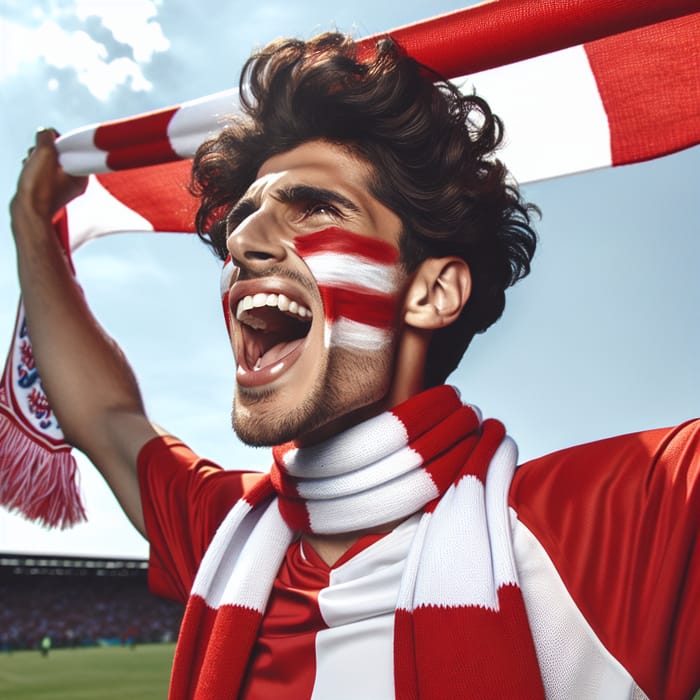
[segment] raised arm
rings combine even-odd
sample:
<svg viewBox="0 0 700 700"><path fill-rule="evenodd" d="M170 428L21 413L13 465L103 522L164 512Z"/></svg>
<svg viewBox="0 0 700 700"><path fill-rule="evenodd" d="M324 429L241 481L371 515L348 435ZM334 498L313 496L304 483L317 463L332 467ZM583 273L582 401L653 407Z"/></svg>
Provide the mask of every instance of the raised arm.
<svg viewBox="0 0 700 700"><path fill-rule="evenodd" d="M136 379L123 353L94 318L73 275L51 223L51 216L71 199L82 192L86 184L85 179L68 176L60 167L54 143L56 134L48 129L37 133L35 147L25 163L10 207L18 261L18 270L31 341L43 386L68 442L83 451L101 471L134 525L144 534L144 527L136 468L136 460L140 447L158 432L146 418Z"/></svg>

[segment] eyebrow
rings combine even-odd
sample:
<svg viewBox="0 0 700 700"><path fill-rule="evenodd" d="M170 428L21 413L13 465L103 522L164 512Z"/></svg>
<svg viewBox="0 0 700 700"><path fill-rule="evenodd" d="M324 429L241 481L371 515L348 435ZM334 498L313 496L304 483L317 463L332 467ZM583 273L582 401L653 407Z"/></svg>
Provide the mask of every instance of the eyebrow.
<svg viewBox="0 0 700 700"><path fill-rule="evenodd" d="M285 203L294 203L310 201L316 201L324 203L339 205L353 212L359 212L360 208L351 200L336 191L324 188L308 185L294 185L286 187L282 187L276 190L272 196L279 201Z"/></svg>
<svg viewBox="0 0 700 700"><path fill-rule="evenodd" d="M317 201L323 203L339 205L354 213L360 213L360 208L353 201L333 190L310 185L290 185L292 186L278 188L271 196L279 202L293 204L303 202ZM253 195L244 195L231 209L226 217L226 223L229 230L239 224L246 218L256 212L260 205L257 197Z"/></svg>

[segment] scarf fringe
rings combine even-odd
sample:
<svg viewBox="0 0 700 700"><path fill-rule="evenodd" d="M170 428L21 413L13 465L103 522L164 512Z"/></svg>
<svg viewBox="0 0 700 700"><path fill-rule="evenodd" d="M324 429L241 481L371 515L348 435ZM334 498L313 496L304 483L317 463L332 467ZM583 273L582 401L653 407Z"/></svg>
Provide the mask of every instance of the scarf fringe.
<svg viewBox="0 0 700 700"><path fill-rule="evenodd" d="M21 429L6 410L4 406L0 406L0 505L46 527L65 529L85 521L86 514L79 490L77 465L68 445L53 450L34 440Z"/></svg>
<svg viewBox="0 0 700 700"><path fill-rule="evenodd" d="M0 505L46 527L66 529L87 520L79 489L79 473L75 459L44 393L35 363L23 306L20 299L9 355L0 382ZM55 222L57 232L65 247L65 217L59 217Z"/></svg>

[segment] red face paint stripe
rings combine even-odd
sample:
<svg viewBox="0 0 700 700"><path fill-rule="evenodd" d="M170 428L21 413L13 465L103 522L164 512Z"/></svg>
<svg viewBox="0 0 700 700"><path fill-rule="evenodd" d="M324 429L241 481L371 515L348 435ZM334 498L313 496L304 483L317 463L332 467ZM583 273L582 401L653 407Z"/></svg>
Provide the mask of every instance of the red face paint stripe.
<svg viewBox="0 0 700 700"><path fill-rule="evenodd" d="M341 317L377 328L391 328L396 318L396 303L394 297L373 293L367 293L355 288L347 288L320 286L319 288L324 304L325 317L332 322Z"/></svg>
<svg viewBox="0 0 700 700"><path fill-rule="evenodd" d="M222 295L222 302L223 312L227 330L230 334L231 320L231 314L229 300L229 290Z"/></svg>
<svg viewBox="0 0 700 700"><path fill-rule="evenodd" d="M398 251L392 244L336 227L331 227L320 231L297 237L294 241L294 245L301 256L306 257L326 253L349 255L354 255L379 264L394 264L398 261L399 255Z"/></svg>

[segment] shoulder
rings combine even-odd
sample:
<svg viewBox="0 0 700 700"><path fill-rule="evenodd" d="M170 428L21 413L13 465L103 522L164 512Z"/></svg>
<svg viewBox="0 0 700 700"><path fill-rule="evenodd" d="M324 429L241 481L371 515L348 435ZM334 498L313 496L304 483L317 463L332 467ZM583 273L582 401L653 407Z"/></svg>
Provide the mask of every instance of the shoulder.
<svg viewBox="0 0 700 700"><path fill-rule="evenodd" d="M587 552L599 562L606 558L613 564L617 557L629 555L627 548L633 539L644 533L643 542L663 547L663 541L674 536L680 523L691 529L694 521L700 521L700 419L677 426L622 435L561 450L523 464L516 472L509 495L509 505L517 514L518 520L534 534L556 562L577 561Z"/></svg>
<svg viewBox="0 0 700 700"><path fill-rule="evenodd" d="M210 460L199 456L181 441L172 436L166 435L155 438L144 445L138 459L140 486L147 530L151 539L154 531L169 521L171 530L175 523L188 522L186 536L195 538L201 546L205 547L222 520L237 501L244 496L260 481L264 478L264 474L250 470L227 470Z"/></svg>
<svg viewBox="0 0 700 700"><path fill-rule="evenodd" d="M252 487L265 477L259 472L225 470L213 462L199 456L181 441L172 436L164 435L152 439L143 446L138 457L139 478L146 531L150 545L149 584L152 592L184 602L192 585L198 566L218 527L236 502L247 494Z"/></svg>
<svg viewBox="0 0 700 700"><path fill-rule="evenodd" d="M698 485L700 478L698 471L700 462L700 418L673 427L650 430L612 437L564 449L524 463L516 472L510 492L509 504L519 512L530 511L533 507L539 510L552 499L559 502L564 498L571 498L586 506L613 491L630 496L634 493L637 498L648 498L658 489L670 490L677 486Z"/></svg>
<svg viewBox="0 0 700 700"><path fill-rule="evenodd" d="M700 420L673 427L619 436L570 448L527 462L516 471L508 501L516 516L516 528L524 527L544 551L572 600L603 645L631 674L650 697L681 698L700 681L696 660L700 649L700 634L694 602L700 595L700 552L695 545L700 527ZM532 562L519 561L519 568L527 568Z"/></svg>
<svg viewBox="0 0 700 700"><path fill-rule="evenodd" d="M263 474L257 471L241 469L227 470L216 463L195 453L192 449L179 439L171 435L159 435L145 443L139 453L137 461L139 474L143 487L144 481L155 482L169 482L176 481L187 482L188 488L202 487L206 484L213 486L227 484L236 491L236 498L241 497L263 478Z"/></svg>

